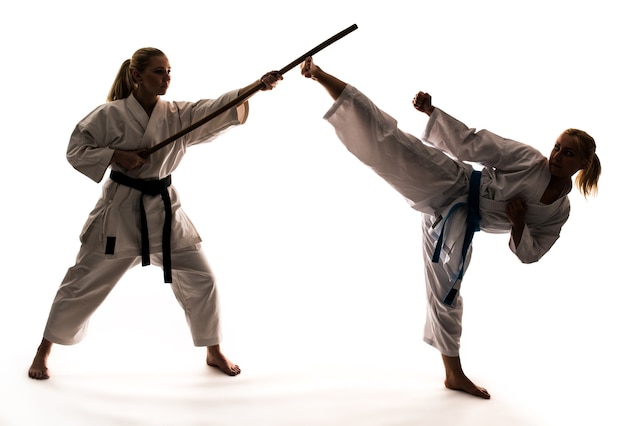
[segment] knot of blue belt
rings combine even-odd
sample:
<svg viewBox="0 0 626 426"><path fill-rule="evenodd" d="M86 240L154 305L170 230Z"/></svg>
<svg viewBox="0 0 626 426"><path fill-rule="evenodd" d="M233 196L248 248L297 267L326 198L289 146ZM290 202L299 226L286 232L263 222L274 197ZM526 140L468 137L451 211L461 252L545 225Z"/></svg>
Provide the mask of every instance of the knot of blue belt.
<svg viewBox="0 0 626 426"><path fill-rule="evenodd" d="M142 266L150 265L149 238L146 214L143 199L144 195L148 195L153 196L160 195L163 201L165 214L162 237L162 248L164 279L165 283L172 283L171 262L171 233L172 211L171 200L167 189L171 184L171 175L159 180L148 180L132 178L116 171L111 171L111 179L119 184L133 188L141 192L140 203Z"/></svg>
<svg viewBox="0 0 626 426"><path fill-rule="evenodd" d="M462 206L467 206L466 229L461 254L461 261L460 270L452 285L443 301L447 306L452 304L459 290L460 284L464 274L466 257L467 253L472 241L474 233L480 230L480 217L479 208L481 172L474 170L471 175L470 180L470 188L467 202L460 202L451 207L442 224L441 229L433 255L432 261L436 263L439 261L440 255L444 240L444 229L447 221L455 210Z"/></svg>

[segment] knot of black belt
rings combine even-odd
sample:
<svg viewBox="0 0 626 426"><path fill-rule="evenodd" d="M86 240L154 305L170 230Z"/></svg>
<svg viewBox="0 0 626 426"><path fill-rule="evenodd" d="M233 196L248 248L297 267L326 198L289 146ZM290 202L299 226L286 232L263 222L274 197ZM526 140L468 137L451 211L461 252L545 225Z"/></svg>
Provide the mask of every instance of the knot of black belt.
<svg viewBox="0 0 626 426"><path fill-rule="evenodd" d="M119 184L133 188L141 192L140 203L141 231L141 242L142 266L150 265L149 238L147 220L143 199L144 195L148 195L153 196L160 195L163 201L165 214L162 237L162 248L164 279L165 283L172 283L171 262L171 233L172 211L171 200L167 189L171 184L171 175L159 180L155 179L153 180L135 179L116 171L111 171L111 179Z"/></svg>

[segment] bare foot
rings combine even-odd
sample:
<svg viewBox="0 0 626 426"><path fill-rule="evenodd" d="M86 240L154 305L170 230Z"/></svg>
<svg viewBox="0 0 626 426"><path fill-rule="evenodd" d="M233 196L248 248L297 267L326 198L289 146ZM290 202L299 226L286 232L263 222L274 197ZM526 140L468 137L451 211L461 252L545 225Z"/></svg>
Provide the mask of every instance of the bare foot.
<svg viewBox="0 0 626 426"><path fill-rule="evenodd" d="M207 347L207 365L217 368L227 375L231 376L235 376L241 373L241 370L239 366L233 363L224 356L221 351L219 345Z"/></svg>
<svg viewBox="0 0 626 426"><path fill-rule="evenodd" d="M486 399L490 399L490 395L486 389L475 385L464 373L461 366L460 358L447 356L442 354L442 357L446 373L446 378L444 382L447 389L456 390L468 393L468 394Z"/></svg>
<svg viewBox="0 0 626 426"><path fill-rule="evenodd" d="M30 378L38 380L44 380L49 379L47 364L47 360L50 354L52 343L44 338L40 345L29 369L28 374Z"/></svg>
<svg viewBox="0 0 626 426"><path fill-rule="evenodd" d="M490 399L490 395L486 389L482 387L477 386L472 382L463 374L463 377L457 378L446 378L444 384L448 389L460 391L465 392L471 395L480 397L486 399Z"/></svg>

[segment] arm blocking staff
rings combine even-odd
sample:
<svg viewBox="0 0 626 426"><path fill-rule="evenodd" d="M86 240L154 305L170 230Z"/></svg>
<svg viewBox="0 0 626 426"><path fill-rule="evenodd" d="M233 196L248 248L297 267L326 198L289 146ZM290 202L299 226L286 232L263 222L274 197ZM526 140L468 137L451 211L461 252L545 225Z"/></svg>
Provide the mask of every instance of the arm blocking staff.
<svg viewBox="0 0 626 426"><path fill-rule="evenodd" d="M176 133L154 146L141 152L139 156L146 158L150 155L204 124L242 102L263 88L265 85L261 80L259 83L227 104L196 122ZM312 56L333 43L337 41L358 28L356 24L354 24L338 33L296 59L278 71L279 74L284 74L306 59L307 57Z"/></svg>

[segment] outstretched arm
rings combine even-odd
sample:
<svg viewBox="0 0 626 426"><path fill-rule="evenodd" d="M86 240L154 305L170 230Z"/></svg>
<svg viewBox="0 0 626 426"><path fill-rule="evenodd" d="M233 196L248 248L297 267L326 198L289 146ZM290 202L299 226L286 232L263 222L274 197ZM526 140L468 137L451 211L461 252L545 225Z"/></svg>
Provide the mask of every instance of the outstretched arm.
<svg viewBox="0 0 626 426"><path fill-rule="evenodd" d="M328 92L335 101L338 98L346 87L346 83L332 75L324 71L314 63L312 57L308 57L301 65L301 73L304 77L309 78L320 83Z"/></svg>

